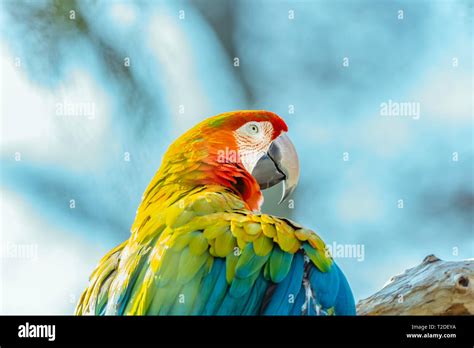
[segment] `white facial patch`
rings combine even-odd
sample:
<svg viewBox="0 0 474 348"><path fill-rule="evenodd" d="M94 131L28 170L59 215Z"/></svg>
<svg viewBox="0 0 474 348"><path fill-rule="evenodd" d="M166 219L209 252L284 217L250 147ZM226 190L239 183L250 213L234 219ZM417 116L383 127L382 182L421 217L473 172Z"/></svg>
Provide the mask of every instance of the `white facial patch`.
<svg viewBox="0 0 474 348"><path fill-rule="evenodd" d="M235 131L234 134L239 151L238 155L242 164L249 173L252 173L257 163L268 150L270 146L273 132L273 127L271 122L265 121L260 122L248 122Z"/></svg>

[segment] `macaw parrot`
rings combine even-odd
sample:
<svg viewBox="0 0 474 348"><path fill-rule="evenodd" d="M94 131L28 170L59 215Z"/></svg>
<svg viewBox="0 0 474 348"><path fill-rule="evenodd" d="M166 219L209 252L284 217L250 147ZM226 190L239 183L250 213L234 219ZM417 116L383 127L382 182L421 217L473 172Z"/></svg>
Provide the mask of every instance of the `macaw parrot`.
<svg viewBox="0 0 474 348"><path fill-rule="evenodd" d="M277 115L271 112L250 110L224 113L207 119L186 132L171 145L164 156L160 167L145 192L133 223L130 238L104 256L91 276L89 285L82 295L76 309L76 315L355 315L354 298L345 276L326 250L324 243L316 233L288 219L260 213L260 208L263 202L262 190L283 181L282 201L292 193L299 179L299 163L295 148L286 134L288 130L286 123Z"/></svg>

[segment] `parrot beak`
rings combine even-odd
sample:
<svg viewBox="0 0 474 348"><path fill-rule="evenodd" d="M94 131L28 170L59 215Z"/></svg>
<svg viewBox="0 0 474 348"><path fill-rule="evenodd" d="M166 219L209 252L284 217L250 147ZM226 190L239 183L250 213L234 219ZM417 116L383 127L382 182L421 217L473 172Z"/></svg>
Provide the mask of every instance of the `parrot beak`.
<svg viewBox="0 0 474 348"><path fill-rule="evenodd" d="M299 160L294 146L286 134L282 134L273 141L268 150L267 153L260 158L252 172L252 176L256 179L262 190L274 186L283 180L283 192L279 204L285 200L293 192L297 185L299 178Z"/></svg>

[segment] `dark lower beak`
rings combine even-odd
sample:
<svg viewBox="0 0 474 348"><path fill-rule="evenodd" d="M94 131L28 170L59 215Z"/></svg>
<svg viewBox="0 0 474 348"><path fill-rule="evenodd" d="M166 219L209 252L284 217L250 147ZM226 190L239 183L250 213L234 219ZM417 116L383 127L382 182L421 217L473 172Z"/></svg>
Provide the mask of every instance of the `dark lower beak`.
<svg viewBox="0 0 474 348"><path fill-rule="evenodd" d="M297 185L299 178L299 160L294 146L286 134L282 134L273 141L268 151L257 163L252 173L253 176L257 181L261 189L265 189L274 186L283 180L283 192L279 204L287 198L293 192Z"/></svg>

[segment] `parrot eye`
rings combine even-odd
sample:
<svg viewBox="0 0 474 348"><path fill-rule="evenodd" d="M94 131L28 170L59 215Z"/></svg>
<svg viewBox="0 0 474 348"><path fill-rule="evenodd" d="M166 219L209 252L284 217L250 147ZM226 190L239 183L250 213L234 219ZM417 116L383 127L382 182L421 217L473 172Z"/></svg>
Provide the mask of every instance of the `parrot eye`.
<svg viewBox="0 0 474 348"><path fill-rule="evenodd" d="M259 128L258 124L254 123L250 123L247 125L247 129L249 133L250 134L254 135L259 133Z"/></svg>

